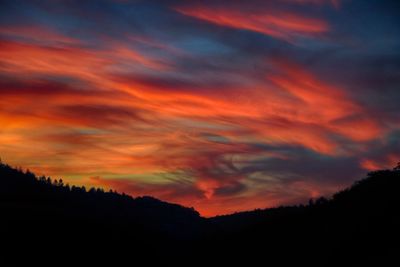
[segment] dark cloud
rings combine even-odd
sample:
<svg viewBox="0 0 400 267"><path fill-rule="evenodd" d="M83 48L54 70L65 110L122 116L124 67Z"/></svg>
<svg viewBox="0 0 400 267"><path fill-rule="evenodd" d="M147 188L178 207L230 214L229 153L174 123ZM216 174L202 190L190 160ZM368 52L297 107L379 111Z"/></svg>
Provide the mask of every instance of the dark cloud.
<svg viewBox="0 0 400 267"><path fill-rule="evenodd" d="M117 106L107 105L69 105L67 106L61 106L54 110L54 115L61 117L66 120L70 120L75 121L84 125L99 127L104 126L102 127L124 124L124 123L128 124L135 121L146 122L140 114L138 110L134 110L131 108Z"/></svg>

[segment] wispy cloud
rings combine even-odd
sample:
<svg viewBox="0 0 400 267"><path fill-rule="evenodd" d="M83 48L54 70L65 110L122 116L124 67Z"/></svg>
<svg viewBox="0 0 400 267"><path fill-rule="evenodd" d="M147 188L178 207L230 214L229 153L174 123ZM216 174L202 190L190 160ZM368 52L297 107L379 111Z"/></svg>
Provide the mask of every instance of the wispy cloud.
<svg viewBox="0 0 400 267"><path fill-rule="evenodd" d="M112 188L137 196L144 194L194 207L207 216L247 209L293 203L323 194L330 194L370 170L389 167L398 157L399 106L398 77L400 66L398 23L390 1L372 2L381 12L373 14L354 1L314 0L246 1L107 1L93 6L93 2L57 1L27 2L17 5L12 1L6 1L0 13L0 152L3 160L47 175L60 176L69 183ZM357 17L349 16L349 10L358 10Z"/></svg>
<svg viewBox="0 0 400 267"><path fill-rule="evenodd" d="M261 4L256 6L251 4L235 5L230 6L222 5L214 5L188 4L173 8L178 12L184 15L208 22L217 25L236 29L247 30L263 34L275 38L287 41L292 42L298 37L318 37L329 31L330 27L328 22L323 19L311 17L292 10L285 9L281 6L268 4L264 5ZM317 1L294 1L292 2L305 4L310 2L315 3Z"/></svg>

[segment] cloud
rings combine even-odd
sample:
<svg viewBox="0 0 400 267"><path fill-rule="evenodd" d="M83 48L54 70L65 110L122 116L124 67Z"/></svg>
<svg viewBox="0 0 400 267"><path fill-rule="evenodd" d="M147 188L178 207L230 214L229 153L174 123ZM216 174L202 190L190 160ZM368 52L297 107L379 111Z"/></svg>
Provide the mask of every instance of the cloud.
<svg viewBox="0 0 400 267"><path fill-rule="evenodd" d="M134 196L157 196L162 199L167 199L172 200L176 202L183 203L188 206L199 198L201 198L201 192L194 187L187 183L181 181L177 183L162 183L164 184L140 183L136 182L130 179L105 179L97 176L95 177L90 177L90 181L93 186L96 186L108 188L133 195Z"/></svg>
<svg viewBox="0 0 400 267"><path fill-rule="evenodd" d="M337 8L339 8L340 4L341 1L339 0L283 0L289 3L305 4L309 4L320 5L329 4Z"/></svg>
<svg viewBox="0 0 400 267"><path fill-rule="evenodd" d="M373 171L383 169L391 169L395 167L400 161L400 143L398 140L399 133L400 132L396 131L391 133L385 141L381 142L373 142L369 144L370 149L368 149L364 155L360 158L359 163L362 168L369 171Z"/></svg>
<svg viewBox="0 0 400 267"><path fill-rule="evenodd" d="M185 5L176 7L175 10L183 15L188 16L214 24L220 26L251 31L267 35L271 37L292 42L297 36L316 37L329 31L329 26L327 22L321 19L313 18L293 12L277 8L271 5L267 7L261 5L256 9L252 6L237 6L233 5L229 7L223 6L217 6L195 5Z"/></svg>
<svg viewBox="0 0 400 267"><path fill-rule="evenodd" d="M4 36L8 38L23 40L40 44L55 45L77 45L81 44L81 40L67 36L59 33L50 27L46 26L32 24L30 25L17 24L15 25L2 25L0 28L0 36Z"/></svg>
<svg viewBox="0 0 400 267"><path fill-rule="evenodd" d="M153 195L162 199L195 207L207 216L261 207L297 203L322 194L329 194L363 176L366 171L391 166L398 156L399 102L398 84L399 60L398 16L394 16L393 1L366 1L372 9L365 9L356 1L313 0L245 1L138 1L118 2L106 0L99 3L66 1L17 2L9 1L1 8L0 37L0 146L2 159L14 165L23 166L39 173L59 177L72 184L104 186L135 195Z"/></svg>

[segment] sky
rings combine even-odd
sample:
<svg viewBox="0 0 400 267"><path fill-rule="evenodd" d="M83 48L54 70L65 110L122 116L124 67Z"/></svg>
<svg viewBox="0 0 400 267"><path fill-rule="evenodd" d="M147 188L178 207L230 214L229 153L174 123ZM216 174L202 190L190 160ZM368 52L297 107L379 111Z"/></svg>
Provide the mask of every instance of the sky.
<svg viewBox="0 0 400 267"><path fill-rule="evenodd" d="M178 1L174 0L114 0L84 1L60 0L38 1L2 0L0 4L0 156L4 162L77 185L101 187L137 196L150 195L163 200L193 207L205 216L298 203L323 195L327 196L361 178L369 171L394 167L400 158L400 1L370 0L229 0Z"/></svg>

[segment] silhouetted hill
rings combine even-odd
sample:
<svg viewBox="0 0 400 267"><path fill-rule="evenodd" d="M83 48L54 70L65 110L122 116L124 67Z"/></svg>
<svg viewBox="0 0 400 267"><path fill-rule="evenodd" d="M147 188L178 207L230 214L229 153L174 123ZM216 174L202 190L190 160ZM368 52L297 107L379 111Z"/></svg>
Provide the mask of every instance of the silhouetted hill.
<svg viewBox="0 0 400 267"><path fill-rule="evenodd" d="M357 182L349 188L339 192L329 199L321 198L312 201L307 205L301 205L243 212L206 219L202 218L194 209L164 202L151 197L142 197L136 198L114 192L105 192L101 189L89 189L66 185L61 181L36 176L30 172L15 169L5 164L0 164L0 233L3 241L11 251L27 251L37 249L38 241L47 249L62 248L70 254L91 255L92 259L103 259L108 256L114 260L132 258L137 261L165 263L171 261L185 264L194 263L253 264L263 261L271 262L277 260L295 262L322 263L323 266L349 258L358 263L377 259L381 261L391 258L399 253L400 227L400 169L378 171L369 173L367 178Z"/></svg>
<svg viewBox="0 0 400 267"><path fill-rule="evenodd" d="M3 241L18 249L24 247L30 250L36 247L39 241L47 245L62 246L71 243L71 247L79 247L84 250L114 248L120 250L134 251L140 257L147 257L157 259L157 254L161 247L193 238L199 231L204 219L200 217L198 212L193 209L161 201L152 197L140 197L136 198L111 191L106 193L101 189L92 188L87 190L83 187L64 185L62 180L54 180L44 177L36 177L33 173L16 169L4 164L0 164L0 235ZM75 252L80 252L79 248Z"/></svg>
<svg viewBox="0 0 400 267"><path fill-rule="evenodd" d="M382 261L398 254L400 246L398 240L400 240L400 169L396 168L392 170L384 170L369 173L367 178L359 181L349 188L335 194L331 199L321 198L312 201L307 205L301 205L243 212L225 216L218 216L210 219L213 229L208 238L217 247L223 246L225 251L229 254L238 254L243 258L254 259L256 255L263 255L267 253L274 257L281 257L281 260L298 261L304 260L310 263L314 261L324 263L350 258L359 263L378 259ZM246 244L250 249L244 249L236 244Z"/></svg>

